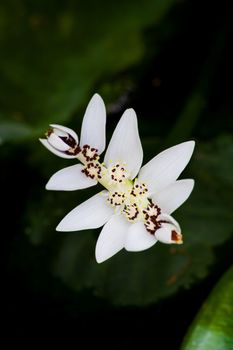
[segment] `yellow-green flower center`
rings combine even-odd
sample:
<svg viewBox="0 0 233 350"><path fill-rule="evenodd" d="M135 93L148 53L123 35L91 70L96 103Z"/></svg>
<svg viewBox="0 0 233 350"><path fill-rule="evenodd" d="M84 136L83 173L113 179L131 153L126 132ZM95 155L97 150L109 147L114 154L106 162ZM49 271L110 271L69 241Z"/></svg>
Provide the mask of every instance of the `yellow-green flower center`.
<svg viewBox="0 0 233 350"><path fill-rule="evenodd" d="M108 168L102 163L99 162L98 150L87 145L85 145L81 150L77 158L85 165L82 171L87 177L94 179L104 186L109 191L106 199L107 203L126 218L129 222L133 223L141 220L149 233L154 234L157 229L161 227L161 222L158 217L161 213L161 209L152 202L150 198L148 198L148 189L147 184L136 179L132 180L129 179L130 174L127 170L127 164L114 163Z"/></svg>

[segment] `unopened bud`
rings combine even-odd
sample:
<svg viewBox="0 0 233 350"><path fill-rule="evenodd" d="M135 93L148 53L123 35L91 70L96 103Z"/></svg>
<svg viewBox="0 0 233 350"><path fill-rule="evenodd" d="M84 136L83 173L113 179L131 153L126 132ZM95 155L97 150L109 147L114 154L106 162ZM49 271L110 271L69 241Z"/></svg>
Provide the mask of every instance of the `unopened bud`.
<svg viewBox="0 0 233 350"><path fill-rule="evenodd" d="M163 225L155 232L155 235L156 239L163 243L168 244L181 244L183 243L181 231L180 233L180 227L177 226L172 223L164 222L165 221L161 221L159 222ZM165 214L162 215L165 216Z"/></svg>
<svg viewBox="0 0 233 350"><path fill-rule="evenodd" d="M66 127L60 125L56 125L52 124L51 127L46 134L48 143L56 150L66 154L69 155L76 155L80 152L80 148L78 144L78 137L76 133L73 130Z"/></svg>

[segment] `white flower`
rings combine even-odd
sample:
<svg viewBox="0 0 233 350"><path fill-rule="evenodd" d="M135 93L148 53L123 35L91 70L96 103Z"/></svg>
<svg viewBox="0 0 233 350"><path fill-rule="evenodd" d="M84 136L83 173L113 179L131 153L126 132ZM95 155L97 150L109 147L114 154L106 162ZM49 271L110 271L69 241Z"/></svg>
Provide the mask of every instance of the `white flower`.
<svg viewBox="0 0 233 350"><path fill-rule="evenodd" d="M170 214L178 208L189 196L195 183L192 179L177 180L178 176L183 171L190 159L195 145L194 141L190 141L179 144L162 152L141 168L143 153L138 131L137 118L133 109L127 109L123 115L114 132L105 155L104 163L100 164L99 159L87 162L83 171L88 179L92 176L94 180L99 182L107 189L92 197L75 208L63 219L57 227L57 231L74 231L97 228L104 225L96 245L96 258L99 263L111 257L123 248L129 251L141 251L149 248L158 242L182 244L182 238L180 226ZM60 174L59 186L68 178Z"/></svg>
<svg viewBox="0 0 233 350"><path fill-rule="evenodd" d="M55 124L50 124L50 130L46 133L47 139L40 139L41 143L49 150L56 155L63 158L71 159L76 158L81 161L84 165L79 164L67 167L59 171L52 176L46 185L46 189L51 190L65 190L67 191L81 189L93 186L97 183L95 176L85 176L85 166L91 161L99 160L99 155L104 151L106 140L105 136L106 116L106 112L104 103L101 97L97 94L95 94L90 101L87 107L82 123L80 143L77 135L73 130L63 126Z"/></svg>

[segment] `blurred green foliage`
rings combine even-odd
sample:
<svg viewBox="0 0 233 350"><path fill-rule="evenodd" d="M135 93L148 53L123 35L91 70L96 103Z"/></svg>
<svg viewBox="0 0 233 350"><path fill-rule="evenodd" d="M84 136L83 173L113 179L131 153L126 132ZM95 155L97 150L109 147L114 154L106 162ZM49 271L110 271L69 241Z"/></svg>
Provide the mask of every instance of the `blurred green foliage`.
<svg viewBox="0 0 233 350"><path fill-rule="evenodd" d="M103 0L99 1L48 1L17 1L12 0L0 2L1 39L0 74L2 83L0 92L0 110L5 125L9 120L22 123L25 130L31 125L34 131L31 135L38 135L53 119L58 123L63 123L68 121L75 110L86 103L90 91L105 77L118 73L139 61L143 57L144 47L142 37L142 30L152 23L159 23L174 2L173 0L147 0L107 2ZM15 137L15 124L9 123L8 130L14 129L7 135L0 131L0 136L4 138ZM25 136L20 126L18 136Z"/></svg>
<svg viewBox="0 0 233 350"><path fill-rule="evenodd" d="M182 350L204 350L208 349L223 350L230 350L233 346L233 336L232 332L233 326L233 320L232 316L233 312L233 267L231 267L224 275L222 279L218 283L208 298L203 305L191 327L183 343Z"/></svg>

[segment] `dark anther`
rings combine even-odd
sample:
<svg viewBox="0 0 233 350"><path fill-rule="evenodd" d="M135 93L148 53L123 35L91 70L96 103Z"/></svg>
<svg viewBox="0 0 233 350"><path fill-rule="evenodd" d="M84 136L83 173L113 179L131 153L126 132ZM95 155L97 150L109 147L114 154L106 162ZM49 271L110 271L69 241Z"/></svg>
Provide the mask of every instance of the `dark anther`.
<svg viewBox="0 0 233 350"><path fill-rule="evenodd" d="M75 139L70 135L66 136L59 136L63 141L65 143L72 148L75 148L77 145L77 143Z"/></svg>
<svg viewBox="0 0 233 350"><path fill-rule="evenodd" d="M181 236L174 230L172 230L171 234L171 238L173 242L174 240L176 242L180 240L179 236Z"/></svg>
<svg viewBox="0 0 233 350"><path fill-rule="evenodd" d="M76 154L80 153L81 150L79 146L77 144L74 148L70 148L70 149L64 152L65 154L70 155L78 155Z"/></svg>

